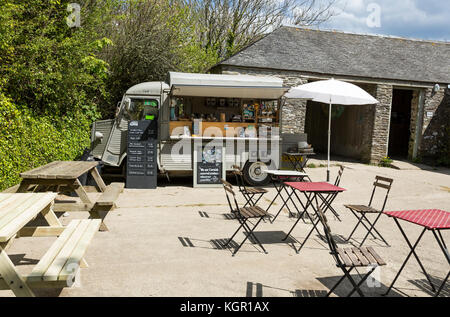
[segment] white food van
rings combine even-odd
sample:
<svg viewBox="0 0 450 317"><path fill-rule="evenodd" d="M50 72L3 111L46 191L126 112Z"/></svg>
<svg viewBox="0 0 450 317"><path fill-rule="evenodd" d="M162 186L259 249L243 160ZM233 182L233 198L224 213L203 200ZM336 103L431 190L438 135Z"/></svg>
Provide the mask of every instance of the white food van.
<svg viewBox="0 0 450 317"><path fill-rule="evenodd" d="M196 163L195 158L198 147L212 142L224 145L215 154L223 155L223 173L231 171L234 164L242 168L247 182L253 185L267 184L268 176L261 170L269 166L278 167L280 162L280 140L282 96L288 91L280 78L239 75L197 74L169 72L166 82L147 82L131 87L125 94L118 108L116 119L95 122L92 131L92 151L94 158L101 161L105 166L120 167L125 170L127 153L127 132L129 122L137 120L158 120L158 142L157 157L158 173L169 176L186 175L193 175L195 184Z"/></svg>

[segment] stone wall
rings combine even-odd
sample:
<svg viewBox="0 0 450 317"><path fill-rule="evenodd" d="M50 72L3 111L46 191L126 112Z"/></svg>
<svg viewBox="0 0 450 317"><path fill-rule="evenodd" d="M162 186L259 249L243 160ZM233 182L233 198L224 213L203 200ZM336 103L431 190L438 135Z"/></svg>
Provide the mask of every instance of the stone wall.
<svg viewBox="0 0 450 317"><path fill-rule="evenodd" d="M370 163L372 160L372 141L374 129L375 115L376 105L368 105L364 107L364 115L362 119L364 123L365 127L362 132L362 144L361 155L360 160L366 163ZM358 85L365 90L375 98L376 98L377 94L377 85Z"/></svg>
<svg viewBox="0 0 450 317"><path fill-rule="evenodd" d="M409 157L412 159L415 142L419 143L418 155L423 157L441 155L446 151L445 147L450 147L450 93L448 88L441 88L436 94L431 88L425 90L423 115L422 136L416 141L416 127L421 125L418 122L419 99L420 89L412 87L414 91L411 109L411 137L409 147ZM361 153L361 160L368 163L377 163L386 156L388 151L393 89L393 84L357 84L381 102L377 105L365 106L363 118L366 127L363 131ZM232 72L243 74L261 76L276 76L283 79L285 86L291 87L307 83L309 76L298 72L288 71L269 70L221 65L214 69L214 73ZM306 107L307 102L299 100L288 100L283 108L282 119L282 133L303 133L305 129ZM427 117L428 112L433 112L433 117Z"/></svg>
<svg viewBox="0 0 450 317"><path fill-rule="evenodd" d="M376 88L375 98L380 102L375 106L374 119L372 131L370 162L376 164L382 159L387 156L389 139L390 122L392 103L393 89L393 85L378 84Z"/></svg>
<svg viewBox="0 0 450 317"><path fill-rule="evenodd" d="M447 88L442 88L437 92L435 92L431 89L426 89L425 94L424 117L422 134L423 134L419 149L419 155L422 157L436 157L440 158L446 155L450 155L449 149L450 139L450 90ZM428 113L433 114L432 116L428 116ZM448 160L450 163L450 158Z"/></svg>

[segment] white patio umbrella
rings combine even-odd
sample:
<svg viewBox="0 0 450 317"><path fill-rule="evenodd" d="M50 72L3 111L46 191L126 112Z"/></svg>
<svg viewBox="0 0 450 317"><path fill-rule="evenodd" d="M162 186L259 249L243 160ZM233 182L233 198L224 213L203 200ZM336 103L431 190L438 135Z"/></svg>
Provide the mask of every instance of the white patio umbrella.
<svg viewBox="0 0 450 317"><path fill-rule="evenodd" d="M331 110L333 104L342 105L365 105L376 104L379 102L365 91L358 86L342 81L332 79L330 80L326 80L318 81L291 88L285 95L286 98L295 99L308 99L317 102L329 104L329 116L328 139L328 157L327 180L329 183L330 179L330 153L331 131Z"/></svg>

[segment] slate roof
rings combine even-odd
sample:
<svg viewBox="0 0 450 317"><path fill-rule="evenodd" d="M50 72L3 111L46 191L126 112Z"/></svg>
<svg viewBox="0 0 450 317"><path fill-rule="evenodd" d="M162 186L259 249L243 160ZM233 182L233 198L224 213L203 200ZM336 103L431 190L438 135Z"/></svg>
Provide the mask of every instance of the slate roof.
<svg viewBox="0 0 450 317"><path fill-rule="evenodd" d="M405 81L450 84L450 42L437 42L371 35L354 34L334 31L326 31L284 26L277 29L233 56L223 61L217 65L228 65L281 70L288 70L320 74L350 76L378 79L400 80Z"/></svg>

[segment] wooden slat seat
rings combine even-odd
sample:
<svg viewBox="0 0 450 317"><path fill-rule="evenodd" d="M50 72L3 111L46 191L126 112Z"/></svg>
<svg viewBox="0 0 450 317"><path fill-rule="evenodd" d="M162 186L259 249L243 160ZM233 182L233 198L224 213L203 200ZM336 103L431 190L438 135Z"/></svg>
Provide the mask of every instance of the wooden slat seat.
<svg viewBox="0 0 450 317"><path fill-rule="evenodd" d="M246 187L245 190L247 193L252 194L261 194L269 192L267 190L262 188Z"/></svg>
<svg viewBox="0 0 450 317"><path fill-rule="evenodd" d="M73 220L67 227L60 236L37 264L29 275L25 277L26 281L30 286L41 287L46 284L59 284L62 286L68 286L68 283L73 281L86 251L94 235L99 229L102 220L93 219L95 220Z"/></svg>
<svg viewBox="0 0 450 317"><path fill-rule="evenodd" d="M360 287L374 271L374 270L380 266L385 266L386 262L376 253L372 247L364 247L340 248L336 243L331 232L328 221L320 207L317 205L318 214L320 221L322 224L324 229L325 235L330 252L336 262L336 266L340 268L344 272L344 276L333 286L327 294L328 297L345 278L349 279L353 286L352 291L346 296L350 297L356 291L361 297L365 294L361 291ZM359 283L357 283L350 274L354 268L366 267L368 272L363 277L362 275Z"/></svg>
<svg viewBox="0 0 450 317"><path fill-rule="evenodd" d="M120 194L121 193L123 192L125 185L124 183L112 183L108 186L107 186L105 190L96 202L94 208L95 210L95 206L100 206L104 207L106 206L113 207L115 206L115 202Z"/></svg>
<svg viewBox="0 0 450 317"><path fill-rule="evenodd" d="M381 213L381 211L374 208L370 206L362 205L344 205L345 207L353 210L357 212L368 213Z"/></svg>
<svg viewBox="0 0 450 317"><path fill-rule="evenodd" d="M221 182L223 183L226 195L227 200L231 211L236 217L240 224L239 228L235 232L230 239L226 242L225 247L231 242L238 232L242 229L245 231L246 235L245 239L241 243L235 250L232 255L234 256L242 246L249 237L252 237L256 242L263 250L267 255L267 252L261 243L258 239L253 233L256 228L265 217L270 217L270 215L264 210L255 204L248 207L249 201L247 203L244 207L240 207L236 199L236 195L233 189L233 186L225 180L221 178ZM257 219L256 223L254 223L251 229L247 223L248 219ZM234 201L234 207L232 202L232 201ZM232 196L232 199L229 197Z"/></svg>
<svg viewBox="0 0 450 317"><path fill-rule="evenodd" d="M268 213L264 210L258 206L252 206L250 207L244 207L239 209L241 215L245 218L258 218L262 216L268 216Z"/></svg>
<svg viewBox="0 0 450 317"><path fill-rule="evenodd" d="M385 261L377 254L373 248L369 247L363 247L361 248L338 248L337 250L340 257L342 261L346 267L366 267L370 265L375 265L382 266L386 265Z"/></svg>
<svg viewBox="0 0 450 317"><path fill-rule="evenodd" d="M115 201L116 201L119 195L123 192L125 185L124 183L112 183L108 186L106 188L99 198L95 203L90 212L92 219L101 219L102 223L100 227L100 231L108 231L108 227L106 225L103 221L107 213L115 209L116 207Z"/></svg>

